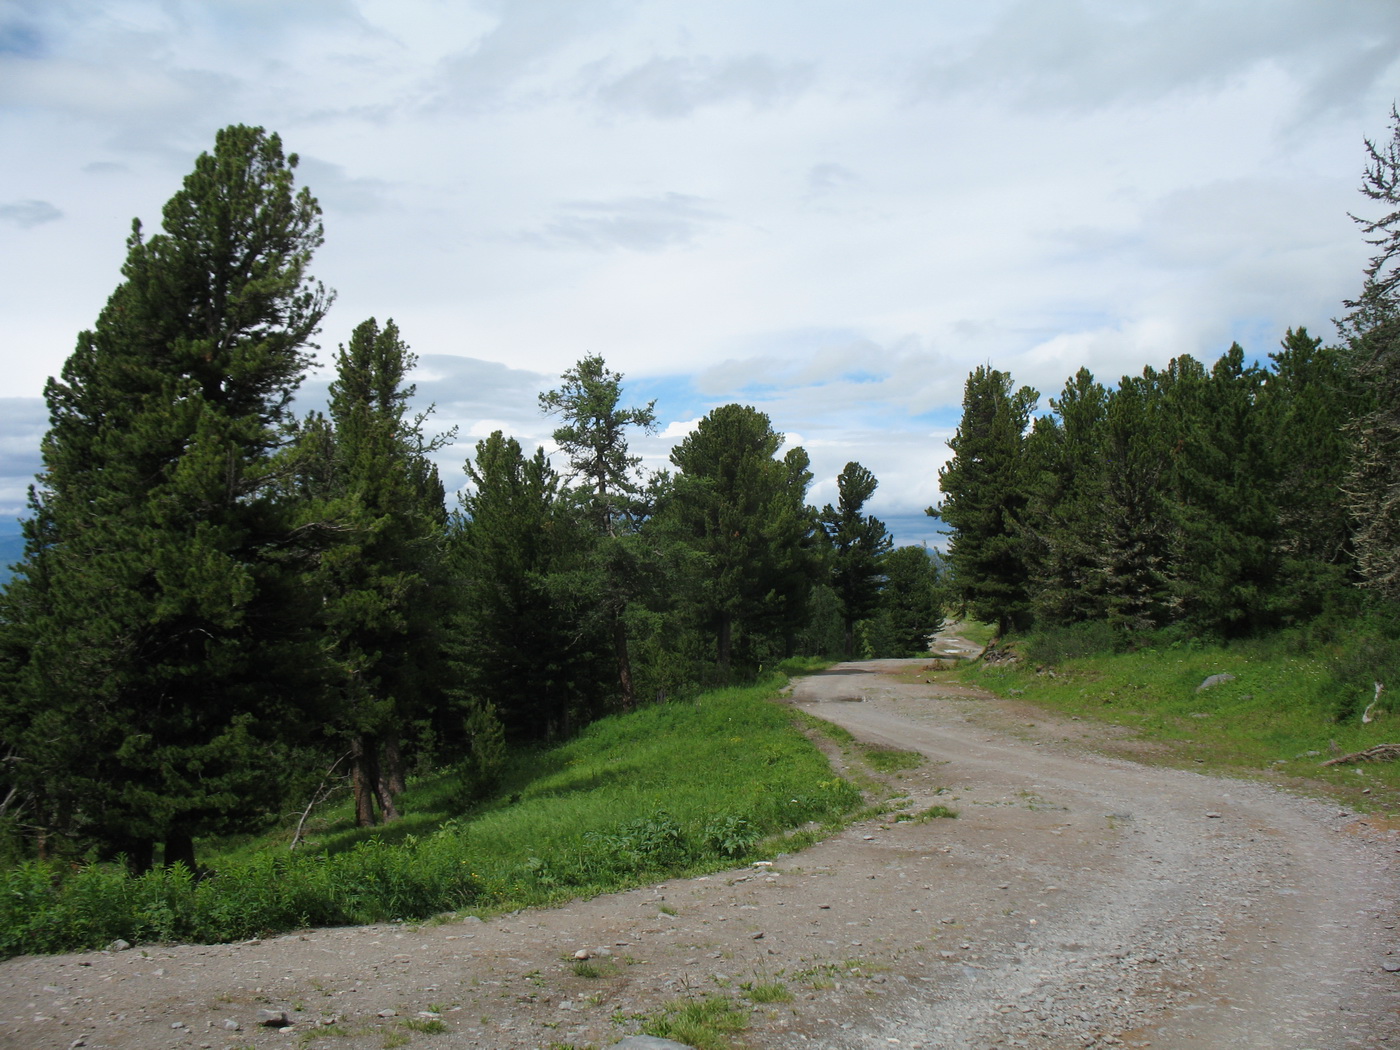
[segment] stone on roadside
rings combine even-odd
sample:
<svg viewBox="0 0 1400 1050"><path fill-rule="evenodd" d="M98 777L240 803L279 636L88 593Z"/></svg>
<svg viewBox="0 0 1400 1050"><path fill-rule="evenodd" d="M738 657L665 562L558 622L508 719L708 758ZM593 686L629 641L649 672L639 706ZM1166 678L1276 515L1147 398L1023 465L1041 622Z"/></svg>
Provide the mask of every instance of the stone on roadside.
<svg viewBox="0 0 1400 1050"><path fill-rule="evenodd" d="M280 1028L288 1025L290 1020L285 1010L264 1009L257 1010L257 1023L263 1026Z"/></svg>
<svg viewBox="0 0 1400 1050"><path fill-rule="evenodd" d="M131 947L130 943L123 939L118 938L108 945L106 950L110 952L121 952L129 950Z"/></svg>
<svg viewBox="0 0 1400 1050"><path fill-rule="evenodd" d="M623 1039L615 1045L616 1050L695 1050L690 1045L663 1038L645 1035L633 1035Z"/></svg>
<svg viewBox="0 0 1400 1050"><path fill-rule="evenodd" d="M1220 684L1235 680L1236 676L1229 673L1222 673L1208 676L1197 688L1195 692L1199 693Z"/></svg>

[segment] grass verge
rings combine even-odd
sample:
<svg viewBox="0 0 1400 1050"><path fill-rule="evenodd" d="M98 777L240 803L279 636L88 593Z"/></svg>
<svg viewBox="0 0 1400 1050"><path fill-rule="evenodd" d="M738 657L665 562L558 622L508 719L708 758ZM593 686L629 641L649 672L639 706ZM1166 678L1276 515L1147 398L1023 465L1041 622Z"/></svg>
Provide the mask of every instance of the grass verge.
<svg viewBox="0 0 1400 1050"><path fill-rule="evenodd" d="M1296 634L1223 645L1174 640L1129 651L1063 655L1052 663L1037 659L1035 638L1018 641L1016 649L1033 655L1011 664L965 666L949 673L952 677L1071 717L1130 729L1134 740L1150 742L1151 748L1129 747L1133 758L1236 774L1267 771L1304 781L1340 796L1358 808L1400 810L1400 763L1364 763L1322 767L1321 762L1383 743L1400 742L1400 712L1378 707L1363 724L1355 697L1354 653L1347 644L1311 644ZM1105 735L1103 747L1112 751L1112 736ZM1211 676L1229 676L1203 688Z"/></svg>
<svg viewBox="0 0 1400 1050"><path fill-rule="evenodd" d="M771 702L782 679L759 686L721 690L691 701L657 705L600 720L558 747L517 756L498 800L465 814L448 809L456 786L448 776L425 778L403 796L404 820L373 832L352 827L348 806L334 812L318 833L317 848L288 853L284 836L272 836L211 857L214 875L198 880L180 866L132 879L116 866L91 865L74 872L33 862L0 873L0 955L102 947L114 940L219 942L310 926L422 920L444 912L510 910L591 895L677 874L713 870L772 854L818 826L836 823L862 803L860 791L833 772L824 756L794 725L790 710Z"/></svg>

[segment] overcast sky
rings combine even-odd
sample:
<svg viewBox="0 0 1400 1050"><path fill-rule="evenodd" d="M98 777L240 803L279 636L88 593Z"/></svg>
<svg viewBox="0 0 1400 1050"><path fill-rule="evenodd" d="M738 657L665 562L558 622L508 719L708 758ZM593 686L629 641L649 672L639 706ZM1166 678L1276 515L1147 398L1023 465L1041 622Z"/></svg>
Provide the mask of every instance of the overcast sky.
<svg viewBox="0 0 1400 1050"><path fill-rule="evenodd" d="M814 459L813 503L834 502L836 473L854 458L882 481L873 505L905 543L931 537L918 512L933 502L968 370L987 362L1052 397L1081 364L1107 382L1183 353L1211 362L1235 340L1262 360L1293 325L1330 338L1341 300L1357 292L1367 248L1346 212L1367 213L1358 188L1366 138L1389 138L1388 114L1400 91L1400 9L1393 0L862 0L0 0L0 361L0 518L20 514L45 423L41 392L116 285L132 217L158 229L161 208L223 125L246 122L279 132L325 211L326 241L312 272L339 293L319 341L330 350L366 317L394 318L421 359L418 389L460 438L441 460L450 487L477 439L500 427L530 446L549 440L535 397L584 354L598 353L625 376L628 403L654 399L663 432L634 442L655 467L700 415L731 400L757 405ZM307 383L307 403L324 390L324 376Z"/></svg>

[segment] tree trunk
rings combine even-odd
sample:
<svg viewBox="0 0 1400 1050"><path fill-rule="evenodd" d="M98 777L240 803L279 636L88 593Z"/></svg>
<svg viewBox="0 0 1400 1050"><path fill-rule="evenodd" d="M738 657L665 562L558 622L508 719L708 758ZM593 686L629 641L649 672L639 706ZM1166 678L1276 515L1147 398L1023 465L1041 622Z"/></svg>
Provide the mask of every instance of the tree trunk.
<svg viewBox="0 0 1400 1050"><path fill-rule="evenodd" d="M618 672L621 706L624 711L632 711L635 706L635 691L628 647L627 628L621 611L614 614L613 631L613 641Z"/></svg>
<svg viewBox="0 0 1400 1050"><path fill-rule="evenodd" d="M721 671L728 672L730 665L732 642L732 630L733 626L732 615L727 612L721 613L717 642L717 664Z"/></svg>
<svg viewBox="0 0 1400 1050"><path fill-rule="evenodd" d="M396 808L393 795L387 778L380 773L374 781L376 798L379 804L381 818L384 823L395 821L401 817Z"/></svg>
<svg viewBox="0 0 1400 1050"><path fill-rule="evenodd" d="M400 734L396 729L388 732L383 739L383 769L388 791L395 797L403 793L406 789Z"/></svg>
<svg viewBox="0 0 1400 1050"><path fill-rule="evenodd" d="M373 826L376 822L374 804L374 797L379 777L375 755L375 746L372 739L358 733L352 740L352 750L351 767L357 826L364 827Z"/></svg>
<svg viewBox="0 0 1400 1050"><path fill-rule="evenodd" d="M150 839L131 839L123 845L128 873L133 876L140 876L151 870L154 865L154 842Z"/></svg>
<svg viewBox="0 0 1400 1050"><path fill-rule="evenodd" d="M844 646L845 656L848 661L854 659L854 621L846 620L843 625L844 629Z"/></svg>
<svg viewBox="0 0 1400 1050"><path fill-rule="evenodd" d="M196 869L195 849L192 836L183 829L170 829L166 835L164 846L164 866L171 869L177 862L183 864L190 873L195 873Z"/></svg>

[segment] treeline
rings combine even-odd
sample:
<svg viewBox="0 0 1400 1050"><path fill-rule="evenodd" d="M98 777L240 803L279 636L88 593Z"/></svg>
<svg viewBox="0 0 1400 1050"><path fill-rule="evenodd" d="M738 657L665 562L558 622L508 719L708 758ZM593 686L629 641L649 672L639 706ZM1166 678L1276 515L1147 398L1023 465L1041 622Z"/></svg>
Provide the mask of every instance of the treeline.
<svg viewBox="0 0 1400 1050"><path fill-rule="evenodd" d="M1040 394L992 368L978 368L966 381L961 424L949 444L955 454L940 475L944 499L937 512L952 530L949 555L959 599L976 616L1009 631L1099 624L1122 635L1165 628L1225 638L1370 611L1393 619L1400 597L1400 114L1392 110L1392 140L1381 145L1368 141L1362 192L1385 212L1379 219L1357 219L1375 250L1359 297L1346 303L1335 346L1301 329L1289 330L1266 366L1251 362L1236 343L1209 368L1186 355L1107 387L1082 368L1050 403L1050 414L1034 417Z"/></svg>
<svg viewBox="0 0 1400 1050"><path fill-rule="evenodd" d="M45 394L51 417L25 531L26 555L0 597L0 845L9 858L124 859L138 873L160 860L196 870L196 838L259 829L315 796L323 782L350 776L360 823L391 820L410 771L456 764L465 807L490 788L506 747L564 736L601 713L690 692L795 654L922 652L941 609L936 561L920 548L893 549L885 525L863 511L877 480L856 462L841 473L837 506L808 507L809 460L751 406L718 407L671 453L672 470L649 476L629 449L629 434L654 427L653 406L624 407L621 380L599 357L584 357L539 403L556 421L560 464L498 432L475 446L466 492L450 510L431 456L451 441L410 410L414 357L394 323L365 320L338 351L327 410L299 418L290 407L332 297L308 272L323 235L320 210L275 134L237 125L223 130L163 211L162 232L148 237L134 224L120 284Z"/></svg>

